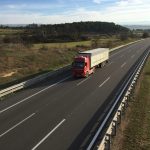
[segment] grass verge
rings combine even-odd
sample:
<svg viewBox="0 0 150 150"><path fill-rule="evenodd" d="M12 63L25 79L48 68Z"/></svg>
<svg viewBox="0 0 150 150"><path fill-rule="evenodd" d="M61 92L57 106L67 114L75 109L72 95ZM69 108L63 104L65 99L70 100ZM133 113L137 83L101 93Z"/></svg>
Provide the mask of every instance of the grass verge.
<svg viewBox="0 0 150 150"><path fill-rule="evenodd" d="M4 43L0 44L0 89L4 85L9 83L18 80L35 75L43 72L47 72L53 70L71 63L75 55L76 56L78 52L79 51L93 49L99 47L107 47L111 48L137 40L138 39L130 39L130 38L124 41L122 41L116 37L112 37L110 36L111 37L96 39L94 40L74 42L58 43L47 43L35 44L27 45L20 42L16 43Z"/></svg>
<svg viewBox="0 0 150 150"><path fill-rule="evenodd" d="M149 58L144 69L139 81L136 87L135 93L133 97L132 96L131 101L129 104L129 108L123 121L119 129L117 137L114 139L112 147L112 150L150 150L150 58Z"/></svg>

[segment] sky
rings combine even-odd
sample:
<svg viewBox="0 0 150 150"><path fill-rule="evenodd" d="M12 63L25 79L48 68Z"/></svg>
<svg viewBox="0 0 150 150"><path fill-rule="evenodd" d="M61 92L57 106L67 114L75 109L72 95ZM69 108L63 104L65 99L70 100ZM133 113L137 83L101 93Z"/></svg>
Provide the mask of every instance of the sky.
<svg viewBox="0 0 150 150"><path fill-rule="evenodd" d="M73 22L86 21L98 21L113 22L117 24L132 25L150 25L150 0L0 0L0 24L30 24L34 23L39 24L53 24Z"/></svg>

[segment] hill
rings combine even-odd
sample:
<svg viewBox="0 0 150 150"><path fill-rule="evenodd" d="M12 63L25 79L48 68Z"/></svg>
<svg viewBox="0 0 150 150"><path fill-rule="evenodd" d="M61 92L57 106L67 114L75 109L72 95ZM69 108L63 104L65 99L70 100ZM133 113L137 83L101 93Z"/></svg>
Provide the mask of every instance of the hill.
<svg viewBox="0 0 150 150"><path fill-rule="evenodd" d="M36 43L45 42L45 43L54 42L59 42L74 41L87 40L92 36L98 36L103 34L108 35L114 35L130 31L127 28L113 23L103 22L75 22L73 23L60 24L50 25L43 25L31 24L23 28L25 28L26 29L24 33L21 36L21 37L24 41L28 41Z"/></svg>

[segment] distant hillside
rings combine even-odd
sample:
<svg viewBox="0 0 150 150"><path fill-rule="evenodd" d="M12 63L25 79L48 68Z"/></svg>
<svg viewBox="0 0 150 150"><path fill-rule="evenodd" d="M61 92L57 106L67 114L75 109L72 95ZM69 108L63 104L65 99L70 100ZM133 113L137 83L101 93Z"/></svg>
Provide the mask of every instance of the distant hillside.
<svg viewBox="0 0 150 150"><path fill-rule="evenodd" d="M25 27L26 31L25 32L24 40L27 40L35 42L57 42L70 41L87 40L91 35L95 35L97 36L101 34L109 34L109 35L122 33L123 32L127 32L130 30L125 27L112 23L104 22L75 22L73 23L60 24L50 25L40 25L32 24Z"/></svg>
<svg viewBox="0 0 150 150"><path fill-rule="evenodd" d="M111 35L129 32L129 29L125 27L118 25L114 24L116 23L100 22L73 22L75 23L56 24L52 25L32 24L24 26L0 26L0 28L2 28L21 29L22 31L19 35L11 37L5 37L5 42L14 41L12 42L18 41L18 37L19 37L21 41L29 43L41 43L60 42L79 41L84 40L88 40L98 36L105 35Z"/></svg>
<svg viewBox="0 0 150 150"><path fill-rule="evenodd" d="M150 29L150 25L124 25L125 27L130 29L131 30L136 29L134 30L139 29L145 30Z"/></svg>

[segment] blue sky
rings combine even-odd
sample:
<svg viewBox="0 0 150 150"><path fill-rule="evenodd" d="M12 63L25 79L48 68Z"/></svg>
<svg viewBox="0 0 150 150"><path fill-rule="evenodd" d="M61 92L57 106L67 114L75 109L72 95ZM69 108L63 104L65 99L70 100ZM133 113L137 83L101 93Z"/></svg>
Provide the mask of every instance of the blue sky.
<svg viewBox="0 0 150 150"><path fill-rule="evenodd" d="M64 23L68 22L85 21L103 21L114 22L118 24L150 24L150 0L35 0L0 0L0 24L27 24L32 23L47 24Z"/></svg>

